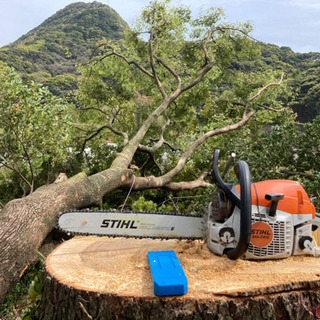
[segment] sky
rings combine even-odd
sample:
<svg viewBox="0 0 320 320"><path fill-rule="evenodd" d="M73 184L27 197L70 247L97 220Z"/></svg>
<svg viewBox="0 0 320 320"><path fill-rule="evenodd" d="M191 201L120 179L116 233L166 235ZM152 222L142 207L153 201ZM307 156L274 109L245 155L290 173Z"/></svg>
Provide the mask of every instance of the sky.
<svg viewBox="0 0 320 320"><path fill-rule="evenodd" d="M220 7L224 9L227 21L234 22L245 22L249 21L254 27L253 37L258 40L267 43L290 47L293 51L302 53L309 52L320 52L320 0L184 0L180 2L177 0L173 0L172 3L182 3L189 6L195 15L202 9L213 7ZM70 3L82 1L80 0L0 0L0 47L16 40L21 36L40 24L46 19ZM139 14L142 8L149 3L149 0L97 0L110 6L130 25ZM84 1L85 2L93 2L89 0Z"/></svg>

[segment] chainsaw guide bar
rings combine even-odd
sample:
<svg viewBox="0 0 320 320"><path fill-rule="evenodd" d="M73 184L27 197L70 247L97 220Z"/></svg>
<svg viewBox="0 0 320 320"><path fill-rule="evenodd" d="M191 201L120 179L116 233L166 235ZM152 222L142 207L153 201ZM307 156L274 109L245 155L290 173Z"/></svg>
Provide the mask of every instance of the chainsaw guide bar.
<svg viewBox="0 0 320 320"><path fill-rule="evenodd" d="M160 239L187 239L191 240L200 239L204 239L206 234L206 217L191 215L187 215L176 213L142 212L139 211L93 210L84 209L86 210L76 210L63 213L58 217L57 225L60 230L70 235L89 235L113 237L143 238Z"/></svg>
<svg viewBox="0 0 320 320"><path fill-rule="evenodd" d="M253 260L274 259L281 259L293 255L307 255L320 256L320 247L313 237L313 231L320 227L320 218L302 185L298 181L284 180L268 180L251 183L250 171L247 162L240 160L235 164L234 169L239 181L240 185L229 184L224 182L219 172L218 163L220 150L216 149L214 154L212 165L212 177L218 188L213 194L208 207L208 215L200 216L187 214L131 211L78 210L62 213L58 219L58 228L64 232L74 235L87 235L160 239L204 239L209 249L217 255L226 255L231 259L237 259L241 258Z"/></svg>

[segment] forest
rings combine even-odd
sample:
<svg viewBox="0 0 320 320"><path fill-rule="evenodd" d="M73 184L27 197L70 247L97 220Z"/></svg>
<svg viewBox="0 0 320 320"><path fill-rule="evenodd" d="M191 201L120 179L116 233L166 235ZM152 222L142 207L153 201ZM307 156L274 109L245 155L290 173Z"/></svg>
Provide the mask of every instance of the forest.
<svg viewBox="0 0 320 320"><path fill-rule="evenodd" d="M155 211L204 214L215 186L210 177L212 155L215 149L220 149L222 168L233 152L238 160L244 160L248 163L253 181L272 179L291 179L301 183L312 200L318 213L320 209L320 53L295 53L289 48L259 42L251 38L252 25L226 22L222 8L214 8L193 19L189 7L172 7L169 1L155 1L144 8L136 25L129 27L113 9L100 3L74 3L61 10L12 44L0 48L0 210L0 319L37 319L41 297L41 264L56 242L55 223L59 213L70 209L93 208L105 209L120 208ZM227 176L228 181L237 182L236 177L230 172ZM130 198L124 202L131 188Z"/></svg>

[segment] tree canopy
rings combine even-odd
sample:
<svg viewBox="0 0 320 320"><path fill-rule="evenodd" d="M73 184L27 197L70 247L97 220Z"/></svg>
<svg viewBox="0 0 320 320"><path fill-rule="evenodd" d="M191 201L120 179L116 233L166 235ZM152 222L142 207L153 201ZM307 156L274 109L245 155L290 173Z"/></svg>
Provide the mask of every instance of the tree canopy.
<svg viewBox="0 0 320 320"><path fill-rule="evenodd" d="M169 1L163 2L153 2L145 8L135 28L127 30L126 37L122 42L102 41L97 47L90 62L81 69L83 75L79 88L79 105L84 107L79 109L80 114L78 126L82 131L87 133L80 148L82 152L89 145L92 152L100 153L107 140L116 143L122 152L115 155L115 162L122 153L130 150L130 158L126 159L126 165L134 165L138 170L134 173L149 182L151 178L159 181L154 187L166 187L170 181L180 181L198 178L195 186L208 186L203 180L208 170L214 146L208 142L210 138L235 130L249 122L252 131L257 131L270 122L281 121L291 116L291 110L283 107L283 100L288 98L289 92L285 85L281 85L283 74L281 69L273 70L265 65L262 71L234 69L233 65L256 59L259 54L259 46L250 37L251 26L247 24L229 24L224 21L224 15L221 9L213 8L193 20L190 10L186 7L171 7Z"/></svg>

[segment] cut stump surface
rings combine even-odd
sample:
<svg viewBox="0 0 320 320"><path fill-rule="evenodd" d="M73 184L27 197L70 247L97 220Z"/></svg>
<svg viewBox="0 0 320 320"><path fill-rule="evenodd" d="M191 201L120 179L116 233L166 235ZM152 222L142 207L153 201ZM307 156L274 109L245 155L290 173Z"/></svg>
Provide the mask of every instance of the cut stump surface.
<svg viewBox="0 0 320 320"><path fill-rule="evenodd" d="M83 296L84 301L88 301L95 295L99 297L116 297L118 301L122 300L137 303L136 312L141 308L141 313L134 313L133 318L143 318L147 313L142 304L151 302L154 310L154 304L160 301L169 303L173 309L189 303L190 309L185 315L202 314L201 318L207 311L212 315L225 313L232 318L233 314L238 314L238 319L256 319L248 314L248 308L254 308L256 302L262 309L263 300L270 308L270 319L317 319L318 306L320 306L320 259L309 256L296 256L280 260L254 261L240 260L231 260L226 257L219 257L210 252L204 243L200 241L161 240L84 237L77 237L63 243L49 255L46 261L46 270L47 280L52 284L50 289L44 288L43 319L49 307L52 313L57 306L57 301L53 301L57 296L57 286L62 286L66 290L86 295L87 299ZM154 297L152 277L147 259L147 251L161 251L163 250L174 250L188 279L188 293L182 296L170 297ZM124 308L118 308L114 305L114 313L110 311L113 306L109 306L109 312L116 318L130 318L130 313L124 313ZM277 311L277 305L284 304L286 299L297 301L296 307L288 306L287 310ZM85 310L83 303L79 311L74 311L75 319L80 319L80 312L87 312L90 316L90 302ZM101 306L94 309L92 318L104 319ZM228 306L230 301L239 307L232 311ZM247 311L240 317L241 308ZM161 316L160 308L156 317ZM222 305L227 306L224 312ZM102 304L95 299L95 303ZM153 313L149 310L149 316ZM293 318L291 312L295 313Z"/></svg>

